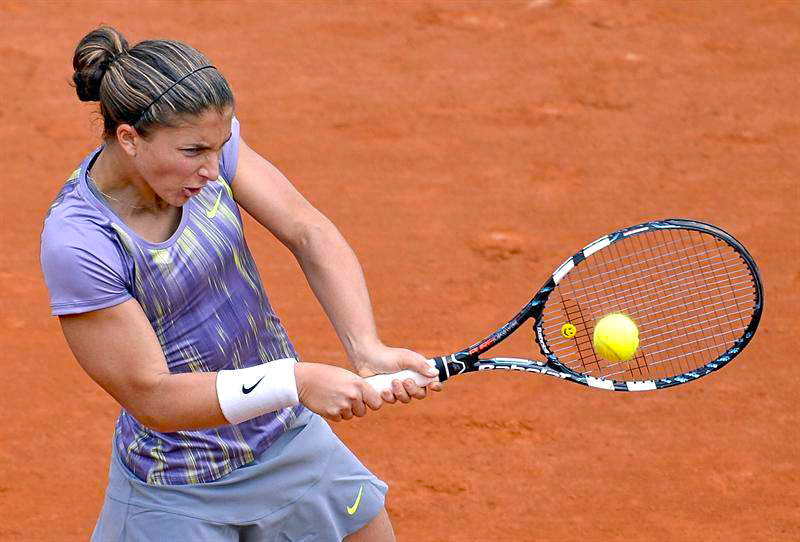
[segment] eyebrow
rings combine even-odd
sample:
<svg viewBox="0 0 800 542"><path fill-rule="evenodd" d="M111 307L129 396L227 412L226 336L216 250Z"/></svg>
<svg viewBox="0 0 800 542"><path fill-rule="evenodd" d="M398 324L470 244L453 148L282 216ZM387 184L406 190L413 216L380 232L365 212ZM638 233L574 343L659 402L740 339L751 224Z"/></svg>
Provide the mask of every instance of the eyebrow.
<svg viewBox="0 0 800 542"><path fill-rule="evenodd" d="M205 150L213 148L205 144L188 144L183 148L190 148L200 150ZM223 147L232 137L232 133L230 133L228 137L225 140L222 145Z"/></svg>

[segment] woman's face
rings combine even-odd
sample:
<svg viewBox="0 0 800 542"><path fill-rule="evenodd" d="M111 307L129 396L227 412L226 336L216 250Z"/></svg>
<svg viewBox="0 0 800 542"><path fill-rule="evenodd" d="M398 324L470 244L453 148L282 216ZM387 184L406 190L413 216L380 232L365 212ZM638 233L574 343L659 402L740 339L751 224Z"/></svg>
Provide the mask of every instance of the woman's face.
<svg viewBox="0 0 800 542"><path fill-rule="evenodd" d="M173 206L181 206L200 191L207 183L219 179L219 158L223 145L231 138L231 122L234 110L230 108L221 113L212 108L197 116L181 116L175 127L163 126L154 130L148 141L138 137L133 164L139 174L154 193L161 199Z"/></svg>

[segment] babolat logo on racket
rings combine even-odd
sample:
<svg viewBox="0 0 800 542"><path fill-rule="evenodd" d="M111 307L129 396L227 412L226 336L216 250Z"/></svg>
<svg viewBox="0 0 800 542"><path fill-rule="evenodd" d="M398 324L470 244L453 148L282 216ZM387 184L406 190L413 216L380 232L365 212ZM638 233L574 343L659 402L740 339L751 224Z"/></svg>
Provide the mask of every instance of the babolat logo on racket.
<svg viewBox="0 0 800 542"><path fill-rule="evenodd" d="M493 370L505 370L531 372L553 376L563 379L570 379L571 375L553 369L543 364L533 364L526 360L519 360L519 362L509 362L500 358L495 358L493 363L479 364L478 371Z"/></svg>

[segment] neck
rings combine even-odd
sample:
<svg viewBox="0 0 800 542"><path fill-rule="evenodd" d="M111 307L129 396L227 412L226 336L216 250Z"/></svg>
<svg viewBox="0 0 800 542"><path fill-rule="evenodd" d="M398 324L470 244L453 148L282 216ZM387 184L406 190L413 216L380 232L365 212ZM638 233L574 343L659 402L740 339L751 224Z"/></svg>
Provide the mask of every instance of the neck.
<svg viewBox="0 0 800 542"><path fill-rule="evenodd" d="M129 156L115 143L107 143L91 168L91 176L97 187L110 201L116 207L121 207L129 213L150 212L154 213L163 211L169 205L154 192L134 167Z"/></svg>

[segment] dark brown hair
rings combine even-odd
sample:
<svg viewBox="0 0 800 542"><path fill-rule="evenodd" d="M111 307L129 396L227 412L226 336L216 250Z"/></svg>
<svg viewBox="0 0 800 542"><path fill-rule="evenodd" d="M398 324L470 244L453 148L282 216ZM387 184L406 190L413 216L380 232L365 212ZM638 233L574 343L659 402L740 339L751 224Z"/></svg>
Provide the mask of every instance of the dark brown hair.
<svg viewBox="0 0 800 542"><path fill-rule="evenodd" d="M211 108L221 111L234 103L233 93L224 77L203 54L187 44L172 40L155 40L143 41L131 47L122 35L113 28L104 26L91 31L77 45L73 59L73 81L80 101L99 101L104 124L104 137L113 139L117 126L124 123L132 125L146 138L150 129L162 125L171 126L179 115L197 115Z"/></svg>

